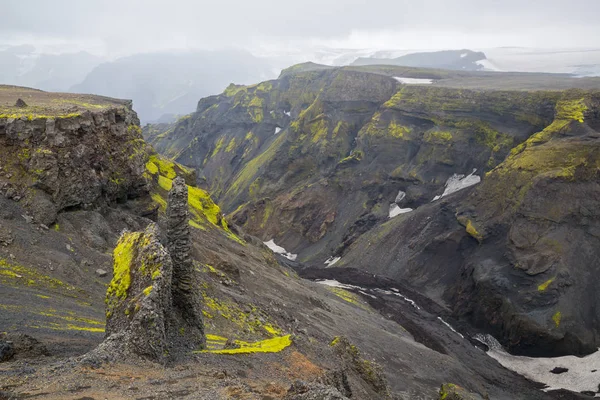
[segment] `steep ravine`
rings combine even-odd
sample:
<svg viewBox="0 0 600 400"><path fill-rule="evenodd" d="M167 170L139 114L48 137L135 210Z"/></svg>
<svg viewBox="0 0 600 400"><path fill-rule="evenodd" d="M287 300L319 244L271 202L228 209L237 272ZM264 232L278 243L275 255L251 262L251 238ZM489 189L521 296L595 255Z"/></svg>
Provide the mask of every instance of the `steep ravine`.
<svg viewBox="0 0 600 400"><path fill-rule="evenodd" d="M591 276L597 275L598 243L598 169L599 93L595 90L503 90L502 79L524 79L510 74L472 76L434 71L376 67L315 69L309 67L286 70L279 79L248 87L230 86L223 94L200 100L197 112L164 131L148 126L145 134L161 152L197 169L201 184L212 190L236 223L265 242L272 240L302 262L323 267L339 257L333 268L351 266L404 281L450 310L456 316L492 333L511 351L535 355L587 354L597 349L600 325L595 312L599 301ZM556 77L556 87L533 74L530 79L544 89L582 85L575 79ZM478 185L452 194L446 185L458 173ZM432 78L432 85L402 85L393 77ZM479 83L480 90L459 89L467 78Z"/></svg>
<svg viewBox="0 0 600 400"><path fill-rule="evenodd" d="M457 341L459 337L436 320L421 320L421 314L400 321L383 317L373 305L348 291L329 288L301 279L256 238L230 224L207 192L194 185L195 172L157 154L141 139L136 114L127 102L90 96L84 98L0 86L0 107L11 112L0 118L2 182L7 190L0 197L0 398L94 398L180 398L213 400L236 398L300 400L310 394L317 398L327 392L358 400L434 398L453 390L476 398L513 399L522 396L531 399L561 398L557 393L541 393L536 385L503 368L480 351ZM176 351L156 353L165 360L163 366L144 359L131 362L117 352L109 354L114 360L81 357L102 343L108 318L109 328L136 320L138 302L151 301L161 291L160 281L147 288L144 272L157 279L168 272L164 267L158 275L142 260L164 260L162 231L169 234L168 194L175 187L189 194L179 196L179 211L187 207L191 271L199 282L193 294L201 298L207 348L195 348L185 339L188 330L173 332L183 346ZM440 346L425 345L412 325L418 323ZM132 331L137 342L149 345L153 329ZM15 98L26 95L27 109L16 109ZM472 363L458 356L463 350Z"/></svg>

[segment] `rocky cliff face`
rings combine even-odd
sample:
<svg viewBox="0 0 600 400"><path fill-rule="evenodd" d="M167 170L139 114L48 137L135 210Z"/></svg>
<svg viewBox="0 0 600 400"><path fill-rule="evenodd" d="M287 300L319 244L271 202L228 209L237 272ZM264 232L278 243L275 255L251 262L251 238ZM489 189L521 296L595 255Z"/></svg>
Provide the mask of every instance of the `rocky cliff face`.
<svg viewBox="0 0 600 400"><path fill-rule="evenodd" d="M279 80L266 82L252 87L231 87L222 95L201 100L197 112L161 133L148 131L148 137L158 151L200 171L200 177L233 218L251 233L267 240L272 238L300 255L300 259L322 262L348 245L356 235L388 217L390 207L397 197L400 208L414 208L427 203L443 192L446 181L454 174L474 174L481 176L502 161L512 148L552 123L556 104L567 94L556 92L469 91L450 88L401 85L389 75L398 72L391 68L387 75L354 69L331 69L301 72L286 71Z"/></svg>
<svg viewBox="0 0 600 400"><path fill-rule="evenodd" d="M306 70L302 66L288 70L277 80L249 87L230 86L223 94L201 100L196 113L165 130L146 131L158 150L198 170L203 183L212 190L236 223L266 241L273 238L301 261L322 265L330 256L342 257L338 266L351 266L407 280L453 311L502 338L512 350L534 353L585 353L597 348L599 326L593 314L597 304L589 278L595 274L597 254L596 216L598 181L598 92L593 90L505 91L496 81L481 79L480 85L488 90L458 89L463 78L442 77L431 71L432 86L401 85L394 78L401 70L387 67ZM467 199L464 191L451 196L451 192L483 181ZM421 70L410 77L427 78Z"/></svg>
<svg viewBox="0 0 600 400"><path fill-rule="evenodd" d="M21 96L27 99L29 106L12 110L7 106L3 106L0 117L0 158L3 171L0 177L0 189L3 195L21 202L36 222L49 226L56 221L57 213L67 209L82 209L119 202L141 195L147 189L143 178L146 148L136 114L132 111L130 103L104 98L88 99L84 97L67 95L63 98L49 100L44 92L20 89L2 89L0 100L14 101Z"/></svg>

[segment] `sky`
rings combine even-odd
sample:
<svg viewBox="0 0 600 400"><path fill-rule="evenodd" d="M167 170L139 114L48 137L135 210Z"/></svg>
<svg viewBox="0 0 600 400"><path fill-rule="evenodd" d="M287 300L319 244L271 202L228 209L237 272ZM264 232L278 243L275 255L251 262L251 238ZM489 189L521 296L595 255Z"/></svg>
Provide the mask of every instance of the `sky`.
<svg viewBox="0 0 600 400"><path fill-rule="evenodd" d="M457 1L447 0L312 0L292 1L270 0L169 0L3 0L2 22L0 26L0 45L32 44L46 52L65 52L83 50L106 56L120 56L135 53L168 50L242 48L257 53L291 52L319 48L378 49L449 49L464 48L479 49L506 46L547 48L600 47L600 0L461 0Z"/></svg>

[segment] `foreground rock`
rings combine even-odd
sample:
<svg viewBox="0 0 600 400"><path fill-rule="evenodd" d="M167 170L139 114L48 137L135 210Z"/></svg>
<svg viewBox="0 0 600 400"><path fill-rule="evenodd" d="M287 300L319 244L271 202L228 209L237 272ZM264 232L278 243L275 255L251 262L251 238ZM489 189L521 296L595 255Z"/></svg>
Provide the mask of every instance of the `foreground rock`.
<svg viewBox="0 0 600 400"><path fill-rule="evenodd" d="M51 355L46 347L46 346L35 338L25 334L0 334L0 362L6 361L33 358Z"/></svg>
<svg viewBox="0 0 600 400"><path fill-rule="evenodd" d="M143 176L146 145L142 139L138 119L129 102L99 97L62 94L58 95L24 88L1 87L0 102L0 164L8 173L0 173L0 194L16 201L22 200L34 222L49 226L56 221L57 213L66 209L87 209L139 196L147 190ZM13 94L27 96L28 104L21 103L15 106ZM10 100L11 106L6 105Z"/></svg>
<svg viewBox="0 0 600 400"><path fill-rule="evenodd" d="M107 311L106 340L88 357L103 360L125 359L139 357L163 363L170 357L174 357L204 348L206 342L202 317L201 300L190 254L190 235L188 221L188 190L183 178L175 178L170 193L167 211L167 232L169 251L160 242L159 227L152 223L142 232L125 232L121 237L114 252L114 265L113 278L107 292Z"/></svg>
<svg viewBox="0 0 600 400"><path fill-rule="evenodd" d="M188 189L183 178L178 177L173 180L172 188L169 194L167 212L167 227L168 247L173 263L172 287L173 305L178 314L177 318L181 322L179 340L183 347L187 347L193 350L204 346L205 342L204 328L202 316L202 301L198 290L199 284L195 278L194 267L190 255L191 244L188 211Z"/></svg>
<svg viewBox="0 0 600 400"><path fill-rule="evenodd" d="M108 289L106 298L107 310L106 338L100 346L85 357L89 359L101 361L111 361L117 359L129 359L139 357L165 363L168 352L169 321L172 301L170 292L172 269L172 262L167 250L160 244L158 226L152 223L142 232L127 232L122 235L114 252L114 276Z"/></svg>

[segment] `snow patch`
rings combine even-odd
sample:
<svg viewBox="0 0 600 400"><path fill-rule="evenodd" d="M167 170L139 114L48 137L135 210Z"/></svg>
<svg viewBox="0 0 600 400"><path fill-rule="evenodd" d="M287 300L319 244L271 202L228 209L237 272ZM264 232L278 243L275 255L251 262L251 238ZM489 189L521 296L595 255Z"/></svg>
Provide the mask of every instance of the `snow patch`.
<svg viewBox="0 0 600 400"><path fill-rule="evenodd" d="M475 338L490 347L487 354L496 360L505 367L531 380L548 385L543 391L563 389L579 392L586 391L597 392L600 373L591 371L600 371L600 350L585 357L567 356L551 358L536 358L511 355L504 350L497 340L489 335L476 335ZM549 372L556 367L568 368L567 372L556 374Z"/></svg>
<svg viewBox="0 0 600 400"><path fill-rule="evenodd" d="M406 84L431 84L433 83L433 79L426 79L414 78L398 77L394 77L394 79L401 83Z"/></svg>
<svg viewBox="0 0 600 400"><path fill-rule="evenodd" d="M283 113L289 117L291 117L291 111L288 111Z"/></svg>
<svg viewBox="0 0 600 400"><path fill-rule="evenodd" d="M412 208L401 208L395 203L394 203L390 205L389 216L389 218L392 218L398 215L405 213L407 213L413 210Z"/></svg>
<svg viewBox="0 0 600 400"><path fill-rule="evenodd" d="M336 263L341 259L341 257L337 257L332 256L328 259L323 263L326 264L328 268L329 267L333 266Z"/></svg>
<svg viewBox="0 0 600 400"><path fill-rule="evenodd" d="M463 53L459 56L462 58L466 57L468 54L469 53Z"/></svg>
<svg viewBox="0 0 600 400"><path fill-rule="evenodd" d="M371 294L365 292L361 290L359 290L360 293L364 295L372 298L377 299L377 297Z"/></svg>
<svg viewBox="0 0 600 400"><path fill-rule="evenodd" d="M274 134L276 135L277 134L281 131L281 128L277 127L276 126Z"/></svg>
<svg viewBox="0 0 600 400"><path fill-rule="evenodd" d="M269 240L271 241L265 242L263 243L270 249L274 252L274 253L279 254L288 259L292 261L295 261L297 257L297 254L293 254L289 252L286 251L283 247L276 245L273 239Z"/></svg>
<svg viewBox="0 0 600 400"><path fill-rule="evenodd" d="M352 289L365 290L364 288L352 285L340 283L339 281L335 280L327 279L323 279L325 280L319 280L315 282L326 286L335 287L346 289Z"/></svg>
<svg viewBox="0 0 600 400"><path fill-rule="evenodd" d="M476 169L474 169L472 173L466 176L462 174L454 174L448 179L446 183L444 192L440 195L434 197L432 202L438 200L443 197L466 188L474 185L480 183L481 179L479 176L475 175Z"/></svg>
<svg viewBox="0 0 600 400"><path fill-rule="evenodd" d="M404 191L400 190L398 193L398 194L395 199L395 203L399 204L406 196L406 193Z"/></svg>
<svg viewBox="0 0 600 400"><path fill-rule="evenodd" d="M398 292L398 289L393 289L391 289L395 291L380 289L374 289L378 292L389 295L394 295L399 297L410 304L415 308L420 311L420 307L416 304L416 302Z"/></svg>
<svg viewBox="0 0 600 400"><path fill-rule="evenodd" d="M461 333L457 331L448 323L440 317L437 317L440 321L452 331L458 335L462 338L464 339L464 337Z"/></svg>

